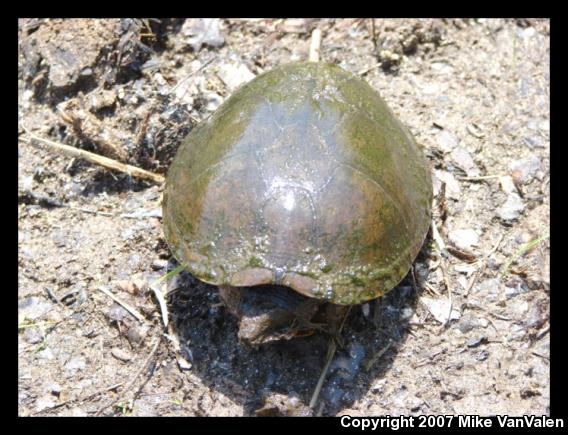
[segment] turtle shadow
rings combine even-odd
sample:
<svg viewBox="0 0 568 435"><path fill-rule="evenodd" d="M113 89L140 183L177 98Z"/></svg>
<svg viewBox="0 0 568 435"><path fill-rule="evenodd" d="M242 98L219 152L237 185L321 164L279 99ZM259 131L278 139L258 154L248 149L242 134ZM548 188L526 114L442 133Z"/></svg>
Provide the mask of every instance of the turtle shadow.
<svg viewBox="0 0 568 435"><path fill-rule="evenodd" d="M255 415L255 411L263 407L272 395L294 399L289 403L301 403L306 410L325 363L329 342L326 336L319 334L266 344L255 350L239 343L237 339L238 322L220 302L217 287L202 283L188 273L182 272L170 282L170 290L174 290L167 302L174 332L179 336L182 356L192 364L191 370L210 388L223 394L243 406L245 415ZM314 411L315 415L335 415L361 398L390 370L398 352L403 348L410 329L410 319L415 311L422 288L414 286L410 272L403 281L386 295L363 306L355 306L350 312L343 329L343 347L338 348L331 364ZM427 242L415 264L427 261ZM427 278L422 274L421 282Z"/></svg>

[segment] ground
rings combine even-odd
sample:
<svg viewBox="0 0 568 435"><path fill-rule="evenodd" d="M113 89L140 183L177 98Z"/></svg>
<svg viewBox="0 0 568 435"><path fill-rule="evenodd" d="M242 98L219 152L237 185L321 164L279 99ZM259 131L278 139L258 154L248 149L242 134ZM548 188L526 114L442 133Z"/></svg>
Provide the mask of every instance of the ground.
<svg viewBox="0 0 568 435"><path fill-rule="evenodd" d="M550 149L549 145L550 63L549 20L460 20L336 19L312 20L54 20L24 19L19 22L19 234L18 336L19 374L19 415L168 415L243 416L254 415L547 414L549 410L549 265ZM307 59L312 28L322 29L321 60L337 64L370 82L421 144L432 169L435 195L432 233L407 279L383 298L352 309L343 330L344 346L337 351L315 409L306 408L325 361L328 340L319 334L250 349L237 342L237 322L219 302L217 290L184 273L157 287L171 291L167 301L170 325L165 330L162 313L150 285L175 266L161 229L161 185L52 152L31 134L89 151L164 175L182 138L239 86L258 74L286 62Z"/></svg>

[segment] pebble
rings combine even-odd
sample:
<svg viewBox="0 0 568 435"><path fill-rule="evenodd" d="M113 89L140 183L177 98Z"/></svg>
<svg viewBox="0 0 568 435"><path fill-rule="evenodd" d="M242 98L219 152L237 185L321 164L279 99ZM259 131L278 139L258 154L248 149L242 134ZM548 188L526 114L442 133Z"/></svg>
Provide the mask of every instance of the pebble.
<svg viewBox="0 0 568 435"><path fill-rule="evenodd" d="M458 329L463 333L465 334L480 326L479 322L477 318L473 316L468 314L463 317L460 321L458 325Z"/></svg>
<svg viewBox="0 0 568 435"><path fill-rule="evenodd" d="M453 162L460 168L466 172L467 176L472 177L480 175L480 172L471 155L465 148L461 147L457 147L451 152L450 156Z"/></svg>
<svg viewBox="0 0 568 435"><path fill-rule="evenodd" d="M513 161L509 166L509 168L512 174L513 178L517 183L526 184L533 180L537 172L541 166L541 162L539 158L535 155L531 155L530 157L523 159Z"/></svg>
<svg viewBox="0 0 568 435"><path fill-rule="evenodd" d="M115 104L117 97L117 93L113 90L101 90L97 92L91 93L88 103L90 111L96 111L100 110L104 108L111 107Z"/></svg>
<svg viewBox="0 0 568 435"><path fill-rule="evenodd" d="M448 236L451 242L459 249L465 250L469 250L473 246L477 246L479 241L479 237L476 231L472 229L459 229L449 232Z"/></svg>
<svg viewBox="0 0 568 435"><path fill-rule="evenodd" d="M64 366L65 374L66 377L72 377L80 371L84 370L86 366L85 358L81 356L75 356L70 359Z"/></svg>
<svg viewBox="0 0 568 435"><path fill-rule="evenodd" d="M46 348L38 352L38 356L43 359L48 360L52 360L56 357L55 356L53 352L50 348Z"/></svg>
<svg viewBox="0 0 568 435"><path fill-rule="evenodd" d="M414 310L412 308L408 307L401 309L400 317L402 320L406 320L410 319L413 315L414 314Z"/></svg>
<svg viewBox="0 0 568 435"><path fill-rule="evenodd" d="M23 318L25 317L30 320L34 320L38 319L47 313L53 308L52 304L34 296L29 297L18 303L18 317Z"/></svg>
<svg viewBox="0 0 568 435"><path fill-rule="evenodd" d="M509 176L501 176L499 178L501 189L507 194L517 193L517 189L514 182L513 177Z"/></svg>
<svg viewBox="0 0 568 435"><path fill-rule="evenodd" d="M440 148L443 152L448 153L458 146L458 141L456 137L448 131L444 130L438 134L437 142Z"/></svg>
<svg viewBox="0 0 568 435"><path fill-rule="evenodd" d="M126 362L131 361L132 357L130 353L122 349L116 347L111 349L111 355L115 358L121 361Z"/></svg>
<svg viewBox="0 0 568 435"><path fill-rule="evenodd" d="M41 333L39 332L37 328L26 328L24 332L24 336L27 342L31 344L37 344L42 342L43 341L43 337Z"/></svg>
<svg viewBox="0 0 568 435"><path fill-rule="evenodd" d="M35 403L36 407L35 410L36 412L40 412L48 408L50 408L56 405L57 404L57 400L54 396L50 394L47 394L37 399Z"/></svg>
<svg viewBox="0 0 568 435"><path fill-rule="evenodd" d="M466 344L468 347L473 348L478 346L486 342L487 341L487 337L483 335L481 335L477 337L473 337L468 340Z"/></svg>
<svg viewBox="0 0 568 435"><path fill-rule="evenodd" d="M507 282L505 286L505 296L509 299L519 295L519 294L527 292L529 290L523 280L519 279L512 279Z"/></svg>
<svg viewBox="0 0 568 435"><path fill-rule="evenodd" d="M519 195L515 193L509 194L505 203L500 207L496 211L497 216L502 220L508 222L516 220L524 209L524 205L522 200Z"/></svg>
<svg viewBox="0 0 568 435"><path fill-rule="evenodd" d="M203 45L207 45L216 48L221 47L225 42L220 30L220 19L216 18L206 18L202 19L186 19L181 29L181 34L185 36L186 43L196 52L200 51Z"/></svg>
<svg viewBox="0 0 568 435"><path fill-rule="evenodd" d="M489 357L489 353L487 350L483 349L476 352L475 351L474 356L477 361L485 361Z"/></svg>
<svg viewBox="0 0 568 435"><path fill-rule="evenodd" d="M33 175L28 175L30 176L23 177L21 183L21 188L26 191L32 190L34 179Z"/></svg>
<svg viewBox="0 0 568 435"><path fill-rule="evenodd" d="M108 314L109 319L112 321L121 322L130 317L131 315L127 310L120 305L116 303L112 303L114 304L110 307Z"/></svg>
<svg viewBox="0 0 568 435"><path fill-rule="evenodd" d="M451 173L444 171L438 170L434 170L435 177L446 185L445 190L446 197L457 200L461 198L461 189L459 184L455 177Z"/></svg>
<svg viewBox="0 0 568 435"><path fill-rule="evenodd" d="M456 320L460 318L460 313L458 309L454 306L453 307L449 300L445 298L440 298L436 299L427 297L423 297L419 300L426 306L428 310L436 320L440 323L445 324L449 316L449 320Z"/></svg>
<svg viewBox="0 0 568 435"><path fill-rule="evenodd" d="M489 301L494 301L499 298L502 286L501 282L499 278L491 278L480 282L474 286L476 294L480 294L481 297L485 298Z"/></svg>
<svg viewBox="0 0 568 435"><path fill-rule="evenodd" d="M519 38L524 39L528 39L532 37L536 34L536 29L532 27L526 27L528 28L520 29L518 30L517 34Z"/></svg>
<svg viewBox="0 0 568 435"><path fill-rule="evenodd" d="M217 94L213 92L206 92L202 95L205 102L204 106L207 111L215 111L220 105L223 101L223 98Z"/></svg>
<svg viewBox="0 0 568 435"><path fill-rule="evenodd" d="M524 138L524 142L530 149L537 148L544 148L546 145L545 141L539 136L529 136Z"/></svg>
<svg viewBox="0 0 568 435"><path fill-rule="evenodd" d="M218 76L229 89L229 91L233 91L243 84L248 82L252 80L255 76L248 68L244 63L230 62L232 63L226 63L222 65L217 73Z"/></svg>
<svg viewBox="0 0 568 435"><path fill-rule="evenodd" d="M153 270L161 270L165 268L167 266L168 262L169 261L161 259L157 259L152 262L151 266Z"/></svg>

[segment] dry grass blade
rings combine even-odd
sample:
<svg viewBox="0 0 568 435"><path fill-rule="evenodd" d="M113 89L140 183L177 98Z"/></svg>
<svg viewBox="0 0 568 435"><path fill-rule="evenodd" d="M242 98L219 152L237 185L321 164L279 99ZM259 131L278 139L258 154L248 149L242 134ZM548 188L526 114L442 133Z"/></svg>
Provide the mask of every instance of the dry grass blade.
<svg viewBox="0 0 568 435"><path fill-rule="evenodd" d="M102 286L100 286L96 288L105 294L122 306L129 312L138 320L143 323L145 323L145 320L143 316L136 310L128 304L124 302L115 296L108 290Z"/></svg>
<svg viewBox="0 0 568 435"><path fill-rule="evenodd" d="M549 234L545 234L531 241L524 245L515 252L505 264L502 269L500 276L502 277L506 276L508 270L513 262L523 255L535 246L541 242L549 238Z"/></svg>

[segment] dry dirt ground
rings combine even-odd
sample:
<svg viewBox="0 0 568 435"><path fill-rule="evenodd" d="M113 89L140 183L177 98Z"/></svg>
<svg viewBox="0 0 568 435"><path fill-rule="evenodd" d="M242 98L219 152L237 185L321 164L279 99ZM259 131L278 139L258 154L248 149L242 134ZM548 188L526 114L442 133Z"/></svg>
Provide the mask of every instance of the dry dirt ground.
<svg viewBox="0 0 568 435"><path fill-rule="evenodd" d="M19 415L245 416L256 415L543 414L549 413L549 153L549 22L545 20L377 20L361 19L289 20L24 20L19 22L19 274L18 301ZM237 323L220 303L216 289L182 273L161 288L173 291L167 299L170 324L165 332L159 307L149 285L175 266L161 230L161 186L46 150L28 133L116 159L164 175L181 139L239 86L256 75L286 62L307 59L311 32L316 26L322 30L321 58L361 76L377 89L423 147L433 172L435 230L414 265L416 287L410 276L382 299L352 310L343 331L344 347L337 351L315 410L306 409L325 359L328 341L319 334L249 350L237 342ZM138 319L122 305L135 309Z"/></svg>

